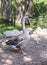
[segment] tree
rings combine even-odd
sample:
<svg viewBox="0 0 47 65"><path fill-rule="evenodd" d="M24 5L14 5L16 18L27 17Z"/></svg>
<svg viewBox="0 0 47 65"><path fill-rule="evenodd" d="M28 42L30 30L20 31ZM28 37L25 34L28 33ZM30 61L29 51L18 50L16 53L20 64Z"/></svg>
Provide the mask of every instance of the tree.
<svg viewBox="0 0 47 65"><path fill-rule="evenodd" d="M7 20L11 20L11 24L14 24L15 26L15 21L19 23L21 23L21 21L26 12L28 11L29 14L31 14L32 4L33 6L32 2L33 4L33 0L1 0L2 2L2 17L6 19Z"/></svg>
<svg viewBox="0 0 47 65"><path fill-rule="evenodd" d="M18 22L22 23L21 22L22 18L28 10L28 14L31 14L32 9L33 5L33 0L22 0L19 5L20 5L18 8L18 18L19 18ZM20 20L21 21L19 21L19 20Z"/></svg>

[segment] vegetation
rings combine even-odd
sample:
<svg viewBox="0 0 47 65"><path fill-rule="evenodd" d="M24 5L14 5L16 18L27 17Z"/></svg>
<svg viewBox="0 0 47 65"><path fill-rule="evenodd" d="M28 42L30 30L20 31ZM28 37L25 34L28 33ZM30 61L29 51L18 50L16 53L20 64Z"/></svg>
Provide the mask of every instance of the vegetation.
<svg viewBox="0 0 47 65"><path fill-rule="evenodd" d="M8 22L1 19L0 20L0 33L3 33L4 31L16 29L21 30L21 25L16 24L16 26L11 25L7 23Z"/></svg>
<svg viewBox="0 0 47 65"><path fill-rule="evenodd" d="M30 27L34 29L35 29L40 26L42 28L47 28L47 0L33 0L33 13L34 15L32 19L31 17L31 26ZM20 27L22 26L17 24L14 26L9 23L8 25L7 21L0 19L0 31L1 33L7 30L17 29L19 30L23 29ZM28 25L27 27L29 27ZM19 0L19 2L20 2L20 1ZM15 11L15 10L14 9L14 11ZM32 14L31 13L31 15L32 15ZM9 22L9 21L8 20L8 22Z"/></svg>
<svg viewBox="0 0 47 65"><path fill-rule="evenodd" d="M32 27L34 29L35 29L39 26L42 28L47 28L47 1L45 0L35 0L37 1L34 0L34 13L35 13L34 17L31 22L32 22L31 28Z"/></svg>

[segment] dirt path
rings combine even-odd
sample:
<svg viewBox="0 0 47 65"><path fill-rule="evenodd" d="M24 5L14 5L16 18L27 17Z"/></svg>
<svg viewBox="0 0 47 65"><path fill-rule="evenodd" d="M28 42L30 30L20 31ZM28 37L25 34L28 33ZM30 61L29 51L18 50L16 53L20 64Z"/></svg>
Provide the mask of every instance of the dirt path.
<svg viewBox="0 0 47 65"><path fill-rule="evenodd" d="M47 59L46 61L47 57L47 39L44 37L40 38L38 41L40 42L36 42L34 39L31 39L31 41L29 43L24 49L27 54L28 55L23 55L18 53L14 50L15 51L9 50L6 46L6 48L3 47L1 41L0 44L0 65L47 65L47 61L46 63Z"/></svg>

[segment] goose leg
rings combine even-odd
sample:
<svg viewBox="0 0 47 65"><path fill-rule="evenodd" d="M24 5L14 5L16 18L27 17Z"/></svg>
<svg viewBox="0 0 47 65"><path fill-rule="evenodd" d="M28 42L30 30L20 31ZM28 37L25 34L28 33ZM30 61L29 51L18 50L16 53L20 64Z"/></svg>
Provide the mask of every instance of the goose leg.
<svg viewBox="0 0 47 65"><path fill-rule="evenodd" d="M25 55L28 54L24 52L23 48L20 48L19 50L20 54L23 54Z"/></svg>

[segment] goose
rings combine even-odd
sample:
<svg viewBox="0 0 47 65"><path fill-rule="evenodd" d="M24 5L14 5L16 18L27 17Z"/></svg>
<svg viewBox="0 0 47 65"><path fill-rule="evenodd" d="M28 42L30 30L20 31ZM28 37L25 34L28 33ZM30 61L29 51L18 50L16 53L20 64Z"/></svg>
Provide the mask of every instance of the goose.
<svg viewBox="0 0 47 65"><path fill-rule="evenodd" d="M15 29L11 31L6 31L3 33L6 38L9 37L7 38L12 37L16 37L20 35L20 37L22 33L23 35L23 31L20 31ZM32 28L28 28L26 29L28 34L32 33L33 29L32 31Z"/></svg>
<svg viewBox="0 0 47 65"><path fill-rule="evenodd" d="M8 40L6 43L8 45L15 49L16 48L20 49L20 52L23 53L23 49L29 43L30 40L30 35L28 33L25 26L25 20L26 20L26 18L28 18L26 15L23 17L23 20L22 20L23 33L22 36L24 38L20 39L20 35L14 39L11 40ZM20 39L20 40L19 40Z"/></svg>
<svg viewBox="0 0 47 65"><path fill-rule="evenodd" d="M4 34L4 36L9 37L14 37L15 35L15 37L21 34L22 33L18 30L15 30L15 29L11 31L6 31L2 34Z"/></svg>
<svg viewBox="0 0 47 65"><path fill-rule="evenodd" d="M23 34L23 30L22 32L18 30L15 29L11 31L7 31L3 32L4 36L7 37L16 37L22 34ZM28 19L33 17L27 12L29 11L27 11L23 19L24 22L24 19L26 23L27 18ZM33 31L32 28L28 28L26 29L27 33L31 33ZM23 24L25 25L25 23Z"/></svg>

